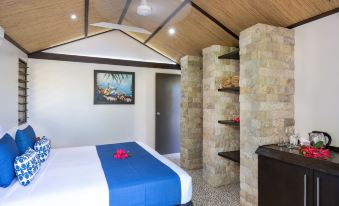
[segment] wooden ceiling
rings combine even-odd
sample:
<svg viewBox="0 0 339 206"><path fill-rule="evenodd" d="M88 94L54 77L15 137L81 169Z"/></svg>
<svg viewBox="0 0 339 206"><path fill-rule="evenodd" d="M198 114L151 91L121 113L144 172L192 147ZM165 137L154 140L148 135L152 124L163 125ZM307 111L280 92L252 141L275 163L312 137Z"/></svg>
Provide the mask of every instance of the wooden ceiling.
<svg viewBox="0 0 339 206"><path fill-rule="evenodd" d="M152 7L152 15L147 17L138 16L135 12L141 0L0 0L0 25L5 28L6 34L9 36L29 53L40 51L65 43L99 34L108 30L91 26L90 24L103 21L144 28L152 33L151 35L132 33L127 34L143 44L177 62L185 55L200 55L202 49L213 44L233 46L238 46L238 36L241 31L257 23L263 23L291 28L300 22L325 13L339 12L339 0L207 0L147 0ZM176 35L169 35L167 30L172 27L176 29ZM76 14L78 18L74 21L70 20L70 14Z"/></svg>
<svg viewBox="0 0 339 206"><path fill-rule="evenodd" d="M42 49L80 38L84 36L84 11L83 13L84 5L84 1L82 0L33 0L0 0L0 25L4 28L6 33L26 50L29 52L33 52ZM79 16L77 21L70 21L70 13L75 13Z"/></svg>

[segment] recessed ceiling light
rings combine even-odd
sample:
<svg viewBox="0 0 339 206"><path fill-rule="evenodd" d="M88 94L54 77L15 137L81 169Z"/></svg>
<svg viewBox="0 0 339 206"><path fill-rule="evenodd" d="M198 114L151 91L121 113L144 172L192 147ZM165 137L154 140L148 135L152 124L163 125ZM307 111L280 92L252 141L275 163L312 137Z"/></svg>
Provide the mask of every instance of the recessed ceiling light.
<svg viewBox="0 0 339 206"><path fill-rule="evenodd" d="M168 32L170 35L174 35L176 32L177 31L173 28L170 28L168 31Z"/></svg>
<svg viewBox="0 0 339 206"><path fill-rule="evenodd" d="M76 20L77 18L78 17L74 14L71 14L70 18L73 20Z"/></svg>

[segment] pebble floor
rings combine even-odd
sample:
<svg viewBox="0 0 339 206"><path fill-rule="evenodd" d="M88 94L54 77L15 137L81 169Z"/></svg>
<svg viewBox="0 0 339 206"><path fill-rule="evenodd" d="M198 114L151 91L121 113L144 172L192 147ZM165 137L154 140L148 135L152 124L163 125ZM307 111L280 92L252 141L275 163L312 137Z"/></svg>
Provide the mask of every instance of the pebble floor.
<svg viewBox="0 0 339 206"><path fill-rule="evenodd" d="M195 206L239 206L240 199L239 195L240 191L240 184L232 184L216 188L210 186L205 182L203 181L202 174L202 169L197 170L192 170L186 171L192 176L193 190L192 201ZM170 160L179 165L179 158L171 157Z"/></svg>

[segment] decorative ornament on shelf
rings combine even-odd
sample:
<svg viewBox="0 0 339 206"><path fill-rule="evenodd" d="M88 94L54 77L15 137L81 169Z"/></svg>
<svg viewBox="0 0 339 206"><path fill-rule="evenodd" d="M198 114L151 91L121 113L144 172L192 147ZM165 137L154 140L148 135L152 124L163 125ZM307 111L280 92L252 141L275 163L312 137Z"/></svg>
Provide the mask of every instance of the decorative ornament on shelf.
<svg viewBox="0 0 339 206"><path fill-rule="evenodd" d="M235 87L239 87L239 76L232 76L232 86Z"/></svg>
<svg viewBox="0 0 339 206"><path fill-rule="evenodd" d="M227 76L225 77L221 80L219 85L219 89L228 88L239 87L239 76Z"/></svg>
<svg viewBox="0 0 339 206"><path fill-rule="evenodd" d="M236 123L240 123L240 117L237 117L232 120Z"/></svg>
<svg viewBox="0 0 339 206"><path fill-rule="evenodd" d="M115 159L123 159L123 160L128 158L133 156L128 152L125 152L127 151L123 149L119 149L117 150L116 151L113 156Z"/></svg>
<svg viewBox="0 0 339 206"><path fill-rule="evenodd" d="M225 77L222 81L221 88L228 88L232 86L232 82L231 77L227 76L229 77Z"/></svg>

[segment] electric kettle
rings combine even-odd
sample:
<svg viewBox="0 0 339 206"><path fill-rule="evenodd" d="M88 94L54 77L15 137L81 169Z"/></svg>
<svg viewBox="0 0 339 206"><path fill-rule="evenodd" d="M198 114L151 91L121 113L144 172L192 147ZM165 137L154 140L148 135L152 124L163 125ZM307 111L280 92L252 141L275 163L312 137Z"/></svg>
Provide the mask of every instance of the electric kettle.
<svg viewBox="0 0 339 206"><path fill-rule="evenodd" d="M313 132L309 133L310 141L314 143L315 141L313 140L317 139L323 141L325 146L323 147L327 148L329 147L332 141L332 139L330 135L328 133L320 131L311 131Z"/></svg>

